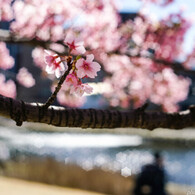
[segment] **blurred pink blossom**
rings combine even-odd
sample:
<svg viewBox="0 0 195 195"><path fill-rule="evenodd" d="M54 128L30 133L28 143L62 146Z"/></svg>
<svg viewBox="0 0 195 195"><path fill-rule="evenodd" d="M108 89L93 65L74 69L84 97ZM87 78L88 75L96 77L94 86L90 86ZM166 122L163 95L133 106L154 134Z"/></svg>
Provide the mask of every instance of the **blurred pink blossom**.
<svg viewBox="0 0 195 195"><path fill-rule="evenodd" d="M35 84L35 80L32 75L32 74L28 72L28 70L24 67L20 69L16 77L17 81L22 85L28 88L33 87Z"/></svg>
<svg viewBox="0 0 195 195"><path fill-rule="evenodd" d="M45 63L45 59L43 57L45 54L44 49L40 47L35 47L37 48L33 49L32 53L32 57L35 64L36 65L43 70L45 70L46 65Z"/></svg>
<svg viewBox="0 0 195 195"><path fill-rule="evenodd" d="M60 104L65 106L72 107L78 107L82 106L85 102L86 101L86 97L83 96L81 97L76 96L71 94L67 92L64 92L63 90L59 92L57 96L57 99Z"/></svg>
<svg viewBox="0 0 195 195"><path fill-rule="evenodd" d="M9 21L13 19L13 14L12 10L11 5L12 0L0 0L0 21Z"/></svg>
<svg viewBox="0 0 195 195"><path fill-rule="evenodd" d="M66 77L64 85L68 87L74 86L75 87L76 87L78 83L78 79L74 73L71 73Z"/></svg>
<svg viewBox="0 0 195 195"><path fill-rule="evenodd" d="M76 95L81 97L81 95L82 97L84 93L91 94L93 90L93 88L87 84L86 83L84 84L80 84L75 87L72 87L70 93L73 93L71 94L75 93Z"/></svg>
<svg viewBox="0 0 195 195"><path fill-rule="evenodd" d="M14 65L14 61L13 56L12 58L9 54L9 50L6 48L6 44L4 42L0 42L0 60L1 58L0 63L0 68L5 70L8 69L12 68Z"/></svg>
<svg viewBox="0 0 195 195"><path fill-rule="evenodd" d="M10 80L6 81L6 79L4 75L2 74L0 74L0 87L1 85L0 90L0 94L7 97L15 98L16 96L16 86L14 82L15 81Z"/></svg>

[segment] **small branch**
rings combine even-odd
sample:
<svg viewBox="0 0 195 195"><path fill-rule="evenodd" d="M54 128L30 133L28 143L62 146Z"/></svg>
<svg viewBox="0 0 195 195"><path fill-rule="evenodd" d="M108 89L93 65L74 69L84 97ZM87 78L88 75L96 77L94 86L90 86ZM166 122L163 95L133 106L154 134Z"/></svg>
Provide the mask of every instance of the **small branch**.
<svg viewBox="0 0 195 195"><path fill-rule="evenodd" d="M48 49L49 45L54 42L49 41L45 41L39 40L35 38L31 39L27 38L22 38L18 37L10 32L9 30L4 30L0 29L0 41L3 41L9 43L26 44L34 46L40 46L46 49ZM148 56L143 56L139 54L139 55L134 56L127 53L124 53L124 55L126 55L132 58L149 58L155 62L159 64L163 64L163 65L171 67L175 72L177 74L181 74L185 73L186 74L195 75L195 71L193 70L189 70L185 68L184 67L182 63L178 62L170 62L163 59L158 59ZM114 52L108 53L109 55L116 54L123 54L116 51ZM62 40L60 41L55 42L62 45L65 47L66 47ZM59 54L61 53L55 52Z"/></svg>
<svg viewBox="0 0 195 195"><path fill-rule="evenodd" d="M193 70L189 70L184 67L182 63L174 61L175 62L171 62L163 59L158 59L153 57L138 55L135 56L127 55L131 58L148 58L152 60L154 62L158 64L163 64L161 65L167 66L173 69L176 74L180 74L184 73L188 75L195 75L195 71Z"/></svg>
<svg viewBox="0 0 195 195"><path fill-rule="evenodd" d="M140 54L136 55L132 55L128 53L120 53L118 51L109 53L107 54L111 55L116 54L121 55L125 55L131 58L131 59L136 58L142 58L149 59L156 63L160 65L167 66L173 69L175 73L175 74L179 75L183 75L184 74L188 76L190 75L195 76L195 72L194 70L190 70L186 69L183 65L183 63L178 62L174 61L170 61L172 62L162 59L158 59L154 57L141 55Z"/></svg>
<svg viewBox="0 0 195 195"><path fill-rule="evenodd" d="M61 87L70 71L72 67L71 60L71 59L70 57L67 61L69 62L67 62L68 66L68 69L61 77L54 91L50 97L48 99L44 105L43 103L43 106L44 110L48 108L54 101L55 100L58 93L61 88Z"/></svg>
<svg viewBox="0 0 195 195"><path fill-rule="evenodd" d="M0 41L2 41L8 43L24 44L34 46L34 47L38 46L42 47L46 49L48 49L50 44L55 43L50 41L48 41L50 40L46 41L39 40L35 38L22 38L17 36L13 34L8 30L6 30L0 29ZM63 40L60 41L54 42L62 45L65 47L67 46L63 43ZM57 53L59 52L54 51Z"/></svg>
<svg viewBox="0 0 195 195"><path fill-rule="evenodd" d="M131 127L152 130L156 128L182 129L186 127L195 127L195 106L190 107L189 109L184 112L171 113L155 112L145 112L145 106L139 109L126 111L101 110L95 109L68 109L61 107L51 106L42 112L42 104L34 103L29 104L24 102L11 99L0 95L0 116L13 119L16 123L16 125L21 126L24 121L31 122L36 122L48 124L56 126L65 127L97 128L122 128Z"/></svg>

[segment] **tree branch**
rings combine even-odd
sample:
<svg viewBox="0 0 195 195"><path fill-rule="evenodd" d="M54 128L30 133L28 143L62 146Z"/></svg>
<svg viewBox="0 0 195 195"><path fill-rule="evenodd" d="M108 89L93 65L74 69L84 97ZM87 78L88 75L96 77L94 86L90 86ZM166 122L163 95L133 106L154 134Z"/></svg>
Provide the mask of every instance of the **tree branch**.
<svg viewBox="0 0 195 195"><path fill-rule="evenodd" d="M0 29L0 41L2 41L8 43L24 44L34 46L34 47L38 46L42 47L46 49L48 49L49 44L54 43L48 40L48 41L39 40L35 38L22 38L15 35L8 30L6 30ZM67 46L62 42L64 41L57 41L56 43L63 45L65 47Z"/></svg>
<svg viewBox="0 0 195 195"><path fill-rule="evenodd" d="M183 112L174 113L152 112L145 112L143 108L127 111L102 110L90 109L68 109L61 107L51 106L43 111L41 110L43 109L42 104L36 103L24 103L24 102L5 97L0 95L0 115L5 117L10 118L16 121L16 125L21 126L24 121L31 122L36 122L48 124L56 126L65 127L97 128L116 128L120 127L122 128L129 127L142 128L152 130L158 128L181 129L187 127L195 127L195 106L190 107L190 109Z"/></svg>
<svg viewBox="0 0 195 195"><path fill-rule="evenodd" d="M183 65L182 63L176 61L172 62L162 59L158 59L153 57L147 56L143 56L139 54L135 56L133 56L129 54L124 54L130 57L131 58L148 58L152 60L154 62L160 65L161 64L165 66L167 66L173 69L176 74L179 75L181 74L192 75L192 76L195 75L195 71L194 70L186 69Z"/></svg>
<svg viewBox="0 0 195 195"><path fill-rule="evenodd" d="M26 44L34 46L40 46L46 49L48 49L49 44L54 43L50 41L45 41L39 40L35 38L29 39L31 38L22 38L18 37L10 32L11 31L7 30L0 29L0 41L3 41L9 43ZM179 74L193 75L191 76L195 75L195 71L193 70L189 70L185 68L184 67L182 63L178 62L170 62L163 59L157 59L153 57L149 56L138 55L134 56L129 54L123 54L128 56L131 58L141 58L139 57L145 58L149 58L153 61L159 64L160 64L171 67L175 72L175 73L181 75ZM65 47L67 46L62 42L64 41L57 41L56 43L63 45ZM108 53L109 55L116 54L121 54L117 51L115 52ZM59 54L61 53L55 52Z"/></svg>
<svg viewBox="0 0 195 195"><path fill-rule="evenodd" d="M48 99L44 105L43 104L44 109L46 109L53 103L56 98L57 95L60 90L62 85L70 71L72 67L71 60L73 59L69 56L68 60L67 61L68 69L61 77L54 91L50 97Z"/></svg>

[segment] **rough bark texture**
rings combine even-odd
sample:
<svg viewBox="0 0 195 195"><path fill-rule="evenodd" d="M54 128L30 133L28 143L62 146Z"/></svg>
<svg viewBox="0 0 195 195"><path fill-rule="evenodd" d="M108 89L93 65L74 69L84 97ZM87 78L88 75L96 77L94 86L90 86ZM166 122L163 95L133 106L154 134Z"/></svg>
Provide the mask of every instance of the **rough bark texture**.
<svg viewBox="0 0 195 195"><path fill-rule="evenodd" d="M21 126L24 121L33 122L37 122L63 127L70 127L93 128L108 128L129 127L142 128L150 130L157 128L181 129L187 127L195 127L195 107L193 106L188 110L184 112L173 113L171 114L159 112L146 112L144 107L135 110L125 111L104 110L88 109L68 109L61 107L51 106L45 110L41 104L37 103L27 103L2 96L0 96L0 115L5 117L10 118L16 121L16 125Z"/></svg>

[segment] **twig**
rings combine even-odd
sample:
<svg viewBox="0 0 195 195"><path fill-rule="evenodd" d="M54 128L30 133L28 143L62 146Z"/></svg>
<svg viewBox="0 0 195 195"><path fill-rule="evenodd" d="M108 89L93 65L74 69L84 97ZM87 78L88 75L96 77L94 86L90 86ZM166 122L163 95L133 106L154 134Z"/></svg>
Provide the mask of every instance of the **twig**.
<svg viewBox="0 0 195 195"><path fill-rule="evenodd" d="M73 58L69 57L67 61L68 69L61 77L54 91L50 97L48 99L45 104L43 104L42 108L43 106L44 110L48 108L54 101L55 100L58 93L61 88L62 85L70 71L72 67L71 60Z"/></svg>

